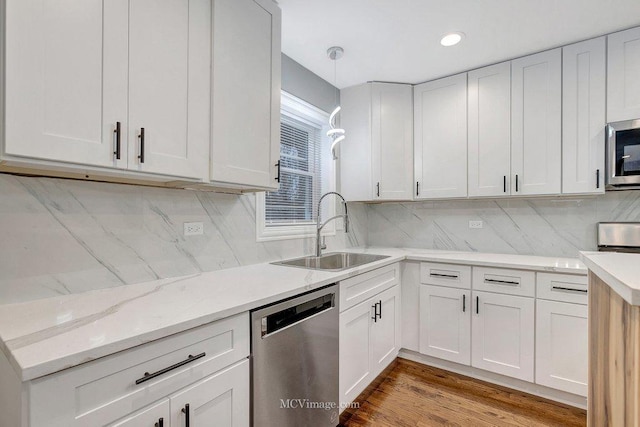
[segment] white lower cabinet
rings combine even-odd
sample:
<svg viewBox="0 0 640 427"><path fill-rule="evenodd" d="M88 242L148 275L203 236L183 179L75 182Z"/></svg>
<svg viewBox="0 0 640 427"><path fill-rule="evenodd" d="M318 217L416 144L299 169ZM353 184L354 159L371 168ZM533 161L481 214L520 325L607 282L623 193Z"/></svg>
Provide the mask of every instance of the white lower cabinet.
<svg viewBox="0 0 640 427"><path fill-rule="evenodd" d="M472 295L474 302L474 309L472 317L472 366L533 383L534 374L534 299L532 298L473 291Z"/></svg>
<svg viewBox="0 0 640 427"><path fill-rule="evenodd" d="M110 425L109 427L138 427L142 426L155 427L169 427L170 423L170 403L168 399L166 399L140 411Z"/></svg>
<svg viewBox="0 0 640 427"><path fill-rule="evenodd" d="M588 306L554 301L538 300L536 311L536 383L586 397L588 389Z"/></svg>
<svg viewBox="0 0 640 427"><path fill-rule="evenodd" d="M470 290L428 285L420 285L420 353L466 365L470 365L471 357L471 347Z"/></svg>
<svg viewBox="0 0 640 427"><path fill-rule="evenodd" d="M401 346L400 325L400 286L397 284L392 287L345 311L340 314L340 358L339 377L340 403L352 402L396 357Z"/></svg>
<svg viewBox="0 0 640 427"><path fill-rule="evenodd" d="M171 411L171 426L203 427L207 426L228 427L248 427L250 423L249 419L250 409L250 380L249 361L246 359L241 362L223 371L213 375L178 393L171 397L170 401ZM186 422L188 416L189 422Z"/></svg>

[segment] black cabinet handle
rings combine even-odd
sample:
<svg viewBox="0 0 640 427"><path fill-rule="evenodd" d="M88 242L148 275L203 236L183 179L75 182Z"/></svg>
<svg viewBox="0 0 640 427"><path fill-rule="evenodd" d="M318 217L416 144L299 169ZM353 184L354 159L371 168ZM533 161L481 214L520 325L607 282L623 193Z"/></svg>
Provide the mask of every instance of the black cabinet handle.
<svg viewBox="0 0 640 427"><path fill-rule="evenodd" d="M516 173L515 180L515 191L518 192L519 190L519 178L517 174Z"/></svg>
<svg viewBox="0 0 640 427"><path fill-rule="evenodd" d="M520 282L516 281L512 281L495 279L485 278L484 281L486 283L493 284L508 285L512 285L516 286L520 284Z"/></svg>
<svg viewBox="0 0 640 427"><path fill-rule="evenodd" d="M437 273L430 273L430 277L434 277L452 279L457 279L460 277L457 275L453 275Z"/></svg>
<svg viewBox="0 0 640 427"><path fill-rule="evenodd" d="M479 314L479 298L477 295L476 300L476 314Z"/></svg>
<svg viewBox="0 0 640 427"><path fill-rule="evenodd" d="M172 370L176 369L206 356L206 353L202 353L195 356L189 355L187 359L184 360L173 365L156 372L152 373L146 372L143 377L135 381L135 384L138 385L145 382L164 374Z"/></svg>
<svg viewBox="0 0 640 427"><path fill-rule="evenodd" d="M466 312L466 294L463 294L463 313Z"/></svg>
<svg viewBox="0 0 640 427"><path fill-rule="evenodd" d="M281 175L281 160L278 160L278 161L275 165L277 169L277 176L275 177L275 181L279 183L280 183Z"/></svg>
<svg viewBox="0 0 640 427"><path fill-rule="evenodd" d="M377 318L382 319L382 302L381 300L378 302L379 306L379 311L378 315L379 317Z"/></svg>
<svg viewBox="0 0 640 427"><path fill-rule="evenodd" d="M507 191L507 179L506 175L504 176L503 177L503 192L506 193Z"/></svg>
<svg viewBox="0 0 640 427"><path fill-rule="evenodd" d="M376 303L371 307L374 309L374 313L372 319L373 319L375 323L377 323L378 313L378 309L377 311L378 304Z"/></svg>
<svg viewBox="0 0 640 427"><path fill-rule="evenodd" d="M377 197L380 197L380 184L378 181L376 188L377 186Z"/></svg>
<svg viewBox="0 0 640 427"><path fill-rule="evenodd" d="M556 290L569 292L588 293L588 290L586 289L578 289L566 287L556 286L552 286L552 290Z"/></svg>
<svg viewBox="0 0 640 427"><path fill-rule="evenodd" d="M159 421L155 423L155 427L164 427L164 422L163 418L161 418L158 420Z"/></svg>
<svg viewBox="0 0 640 427"><path fill-rule="evenodd" d="M416 196L419 196L419 182L416 182Z"/></svg>
<svg viewBox="0 0 640 427"><path fill-rule="evenodd" d="M140 141L140 153L138 157L140 161L140 163L144 163L145 161L145 128L141 128L140 133L138 137Z"/></svg>
<svg viewBox="0 0 640 427"><path fill-rule="evenodd" d="M116 127L114 131L115 137L115 149L114 154L117 160L121 160L121 122L116 122Z"/></svg>
<svg viewBox="0 0 640 427"><path fill-rule="evenodd" d="M185 415L185 427L190 427L190 405L188 404L186 404L182 411Z"/></svg>
<svg viewBox="0 0 640 427"><path fill-rule="evenodd" d="M599 189L600 187L600 169L597 169L596 174L596 188Z"/></svg>

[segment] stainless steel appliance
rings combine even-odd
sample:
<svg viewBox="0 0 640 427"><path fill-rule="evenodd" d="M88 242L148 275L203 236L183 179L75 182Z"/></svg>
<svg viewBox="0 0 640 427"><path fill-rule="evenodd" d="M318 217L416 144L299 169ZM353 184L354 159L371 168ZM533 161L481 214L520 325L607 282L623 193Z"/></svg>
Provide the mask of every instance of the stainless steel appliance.
<svg viewBox="0 0 640 427"><path fill-rule="evenodd" d="M640 188L640 119L610 123L607 128L607 175L606 184L608 189L617 189Z"/></svg>
<svg viewBox="0 0 640 427"><path fill-rule="evenodd" d="M252 422L254 427L335 427L339 422L339 384L338 380L339 354L339 331L338 286L334 284L324 288L255 310L251 313L252 353Z"/></svg>
<svg viewBox="0 0 640 427"><path fill-rule="evenodd" d="M600 222L597 229L598 247L598 251L632 252L640 254L640 222Z"/></svg>

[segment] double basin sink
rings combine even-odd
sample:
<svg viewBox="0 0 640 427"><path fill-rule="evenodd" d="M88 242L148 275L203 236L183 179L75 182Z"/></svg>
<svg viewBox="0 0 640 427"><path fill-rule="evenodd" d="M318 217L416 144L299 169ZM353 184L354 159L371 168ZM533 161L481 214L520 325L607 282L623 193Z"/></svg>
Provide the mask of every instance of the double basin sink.
<svg viewBox="0 0 640 427"><path fill-rule="evenodd" d="M381 255L340 252L324 254L319 257L313 256L309 256L288 260L273 263L273 264L287 266L310 269L316 270L333 271L339 271L381 260L390 257Z"/></svg>

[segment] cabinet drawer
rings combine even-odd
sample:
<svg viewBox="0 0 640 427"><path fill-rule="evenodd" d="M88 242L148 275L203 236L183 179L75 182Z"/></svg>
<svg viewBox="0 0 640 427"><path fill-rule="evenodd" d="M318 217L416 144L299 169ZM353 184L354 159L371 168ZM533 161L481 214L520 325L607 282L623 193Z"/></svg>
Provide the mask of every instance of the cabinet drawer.
<svg viewBox="0 0 640 427"><path fill-rule="evenodd" d="M472 275L473 279L473 289L475 290L492 292L504 294L533 297L535 296L535 273L531 271L513 270L497 268L474 267Z"/></svg>
<svg viewBox="0 0 640 427"><path fill-rule="evenodd" d="M420 282L423 284L436 285L466 289L471 289L471 267L469 266L449 264L431 263L425 263L421 263L420 272Z"/></svg>
<svg viewBox="0 0 640 427"><path fill-rule="evenodd" d="M344 311L393 286L400 283L400 272L399 263L394 264L384 267L344 280L340 282L340 312Z"/></svg>
<svg viewBox="0 0 640 427"><path fill-rule="evenodd" d="M247 312L239 315L225 319L146 344L36 380L31 383L31 425L63 426L68 427L108 424L129 414L244 358L249 356L249 316Z"/></svg>
<svg viewBox="0 0 640 427"><path fill-rule="evenodd" d="M537 273L536 288L537 298L565 302L580 304L588 304L588 277L584 276L563 274Z"/></svg>

